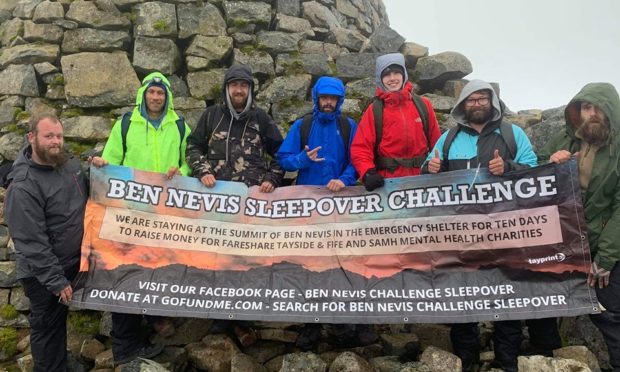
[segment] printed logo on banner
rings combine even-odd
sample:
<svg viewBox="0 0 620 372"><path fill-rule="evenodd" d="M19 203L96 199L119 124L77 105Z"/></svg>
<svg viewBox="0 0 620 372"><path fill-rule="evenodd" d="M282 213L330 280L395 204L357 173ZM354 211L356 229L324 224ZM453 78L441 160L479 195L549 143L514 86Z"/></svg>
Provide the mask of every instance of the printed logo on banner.
<svg viewBox="0 0 620 372"><path fill-rule="evenodd" d="M557 253L557 254L550 256L540 258L536 258L528 259L528 263L538 265L553 261L561 262L565 260L567 256L563 253Z"/></svg>

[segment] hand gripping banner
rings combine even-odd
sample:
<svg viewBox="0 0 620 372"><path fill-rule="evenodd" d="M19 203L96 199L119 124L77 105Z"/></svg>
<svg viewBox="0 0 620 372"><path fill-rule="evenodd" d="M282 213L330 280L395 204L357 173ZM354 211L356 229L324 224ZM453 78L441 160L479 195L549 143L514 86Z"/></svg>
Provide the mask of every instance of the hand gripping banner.
<svg viewBox="0 0 620 372"><path fill-rule="evenodd" d="M575 161L560 165L552 164L495 177L486 169L470 170L386 180L386 186L369 193L361 187L349 187L335 194L322 187L306 186L281 187L268 195L241 183L218 181L214 188L206 188L196 179L177 176L167 181L164 175L115 166L91 169L91 196L87 206L80 272L72 304L80 308L171 316L277 321L351 323L463 322L569 316L598 312L594 291L585 284L590 260Z"/></svg>

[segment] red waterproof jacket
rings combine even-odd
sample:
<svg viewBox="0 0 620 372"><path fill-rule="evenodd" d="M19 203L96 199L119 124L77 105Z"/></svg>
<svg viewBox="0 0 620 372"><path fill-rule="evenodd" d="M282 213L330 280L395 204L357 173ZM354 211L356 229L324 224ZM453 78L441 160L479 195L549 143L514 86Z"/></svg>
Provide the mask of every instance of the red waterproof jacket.
<svg viewBox="0 0 620 372"><path fill-rule="evenodd" d="M431 102L426 98L422 98L427 107L429 121L428 130L430 137L430 149L428 148L422 120L413 102L411 95L413 85L408 81L401 90L396 92L386 92L377 87L376 96L384 101L382 138L379 147L379 154L384 157L393 158L411 158L427 154L441 135L438 123ZM375 168L374 153L376 137L374 116L371 103L363 114L351 146L351 160L359 175L363 177L369 169ZM387 178L420 175L420 168L407 168L400 166L392 172L386 169L378 169L378 173Z"/></svg>

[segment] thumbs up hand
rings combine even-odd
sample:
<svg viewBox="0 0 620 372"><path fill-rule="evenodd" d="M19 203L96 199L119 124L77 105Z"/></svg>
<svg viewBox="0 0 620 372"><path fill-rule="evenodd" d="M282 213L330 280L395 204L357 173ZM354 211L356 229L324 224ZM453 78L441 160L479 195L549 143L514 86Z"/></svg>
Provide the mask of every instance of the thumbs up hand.
<svg viewBox="0 0 620 372"><path fill-rule="evenodd" d="M434 157L429 161L428 165L428 169L429 173L431 173L435 174L440 172L442 162L439 156L439 152L436 148L434 151Z"/></svg>
<svg viewBox="0 0 620 372"><path fill-rule="evenodd" d="M493 158L489 163L488 167L491 174L498 176L500 176L504 174L504 161L499 154L499 150L495 149L494 151Z"/></svg>

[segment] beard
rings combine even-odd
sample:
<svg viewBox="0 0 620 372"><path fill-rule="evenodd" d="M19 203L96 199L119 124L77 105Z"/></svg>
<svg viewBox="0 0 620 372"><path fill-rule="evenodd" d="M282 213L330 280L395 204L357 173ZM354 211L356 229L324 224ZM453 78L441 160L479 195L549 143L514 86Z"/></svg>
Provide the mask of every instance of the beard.
<svg viewBox="0 0 620 372"><path fill-rule="evenodd" d="M330 113L334 112L335 110L335 106L329 105L331 104L328 104L321 106L320 109L321 112Z"/></svg>
<svg viewBox="0 0 620 372"><path fill-rule="evenodd" d="M492 114L492 108L490 105L487 107L479 107L465 108L465 118L468 123L477 124L484 124L490 121Z"/></svg>
<svg viewBox="0 0 620 372"><path fill-rule="evenodd" d="M47 148L40 146L39 141L35 140L32 147L32 151L35 152L37 156L45 162L52 165L53 167L57 167L63 165L68 159L67 155L62 147L57 147Z"/></svg>
<svg viewBox="0 0 620 372"><path fill-rule="evenodd" d="M610 132L610 128L608 122L602 122L596 118L592 118L586 120L581 124L576 133L582 140L592 145L598 146L602 146L606 143L609 138Z"/></svg>

